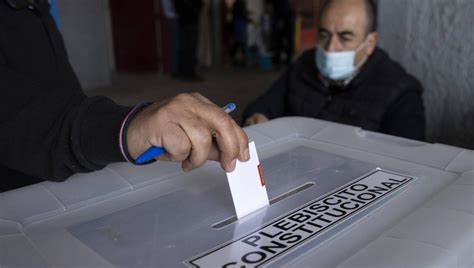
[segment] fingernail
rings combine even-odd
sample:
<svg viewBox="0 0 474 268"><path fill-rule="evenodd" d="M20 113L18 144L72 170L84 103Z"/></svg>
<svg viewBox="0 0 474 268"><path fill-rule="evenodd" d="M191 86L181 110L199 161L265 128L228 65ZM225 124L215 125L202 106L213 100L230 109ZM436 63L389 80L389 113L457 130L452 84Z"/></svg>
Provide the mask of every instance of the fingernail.
<svg viewBox="0 0 474 268"><path fill-rule="evenodd" d="M231 161L229 167L230 167L228 172L232 172L235 168L236 167L236 163L237 159L235 159Z"/></svg>
<svg viewBox="0 0 474 268"><path fill-rule="evenodd" d="M182 168L184 172L188 172L192 170L193 169L192 165L188 164L184 164L183 162Z"/></svg>
<svg viewBox="0 0 474 268"><path fill-rule="evenodd" d="M245 161L248 161L250 159L249 148L247 148L244 153L245 155Z"/></svg>

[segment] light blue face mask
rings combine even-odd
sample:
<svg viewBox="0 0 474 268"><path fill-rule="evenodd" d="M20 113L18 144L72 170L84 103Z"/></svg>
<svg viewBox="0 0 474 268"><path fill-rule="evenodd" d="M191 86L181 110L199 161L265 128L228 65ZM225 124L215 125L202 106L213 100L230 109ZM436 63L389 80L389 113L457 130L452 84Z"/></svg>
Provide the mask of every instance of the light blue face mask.
<svg viewBox="0 0 474 268"><path fill-rule="evenodd" d="M361 44L361 46L354 51L328 52L321 48L317 47L315 55L315 59L316 65L320 73L325 77L332 80L344 80L350 78L365 61L364 59L357 67L354 63L355 61L355 56L358 51L362 48L365 42Z"/></svg>

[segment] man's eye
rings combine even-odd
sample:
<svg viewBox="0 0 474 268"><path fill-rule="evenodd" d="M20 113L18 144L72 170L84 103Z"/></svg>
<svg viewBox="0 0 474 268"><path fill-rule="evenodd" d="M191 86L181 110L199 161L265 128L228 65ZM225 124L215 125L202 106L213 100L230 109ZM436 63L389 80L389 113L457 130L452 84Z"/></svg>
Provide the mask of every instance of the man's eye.
<svg viewBox="0 0 474 268"><path fill-rule="evenodd" d="M320 35L318 39L321 41L327 41L329 38L329 36L325 35L321 36Z"/></svg>
<svg viewBox="0 0 474 268"><path fill-rule="evenodd" d="M318 36L321 40L323 38L327 38L330 36L326 33L319 33Z"/></svg>
<svg viewBox="0 0 474 268"><path fill-rule="evenodd" d="M350 42L352 39L349 37L342 36L341 39L342 42Z"/></svg>

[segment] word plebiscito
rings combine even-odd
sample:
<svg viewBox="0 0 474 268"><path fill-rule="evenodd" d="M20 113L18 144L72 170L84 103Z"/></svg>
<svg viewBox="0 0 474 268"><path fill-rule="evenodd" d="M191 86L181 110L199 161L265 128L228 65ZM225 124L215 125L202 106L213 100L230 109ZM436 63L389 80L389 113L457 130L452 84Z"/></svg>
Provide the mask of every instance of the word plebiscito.
<svg viewBox="0 0 474 268"><path fill-rule="evenodd" d="M223 267L252 267L261 265L287 253L293 248L314 238L354 215L383 197L405 186L415 179L386 171L376 170L375 171L349 184L344 186L321 198L313 201L249 234L242 238L223 245L209 252L192 259L187 263L193 266L200 267L218 266Z"/></svg>

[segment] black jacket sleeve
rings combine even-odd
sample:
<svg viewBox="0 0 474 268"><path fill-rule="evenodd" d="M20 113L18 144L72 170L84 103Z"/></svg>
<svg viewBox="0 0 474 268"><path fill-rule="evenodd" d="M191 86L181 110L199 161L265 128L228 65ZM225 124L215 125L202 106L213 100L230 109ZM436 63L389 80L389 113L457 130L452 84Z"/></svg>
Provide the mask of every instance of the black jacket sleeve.
<svg viewBox="0 0 474 268"><path fill-rule="evenodd" d="M287 115L287 95L289 88L289 82L291 70L292 67L289 67L271 86L263 95L258 97L255 101L249 104L244 111L243 116L243 123L249 117L256 113L260 113L271 119Z"/></svg>
<svg viewBox="0 0 474 268"><path fill-rule="evenodd" d="M0 79L2 87L2 91L7 92L1 100L0 145L1 151L0 160L2 164L12 169L47 180L61 181L78 172L89 172L103 168L107 163L123 161L119 148L118 137L121 124L130 108L117 105L105 97L86 97L82 92L65 88L42 88L42 84L11 70L0 68ZM31 94L31 92L41 92L38 94Z"/></svg>
<svg viewBox="0 0 474 268"><path fill-rule="evenodd" d="M426 136L425 129L425 111L421 93L421 90L410 90L398 98L388 109L384 116L381 132L394 135L416 140L424 141Z"/></svg>
<svg viewBox="0 0 474 268"><path fill-rule="evenodd" d="M118 139L120 127L130 108L118 105L104 97L88 97L84 94L70 65L62 38L49 14L49 8L46 1L39 1L31 8L13 6L9 1L0 0L0 88L2 95L0 99L0 168L6 168L46 180L62 181L77 172L88 172L100 169L110 162L124 161L120 151ZM1 180L17 179L1 177Z"/></svg>

